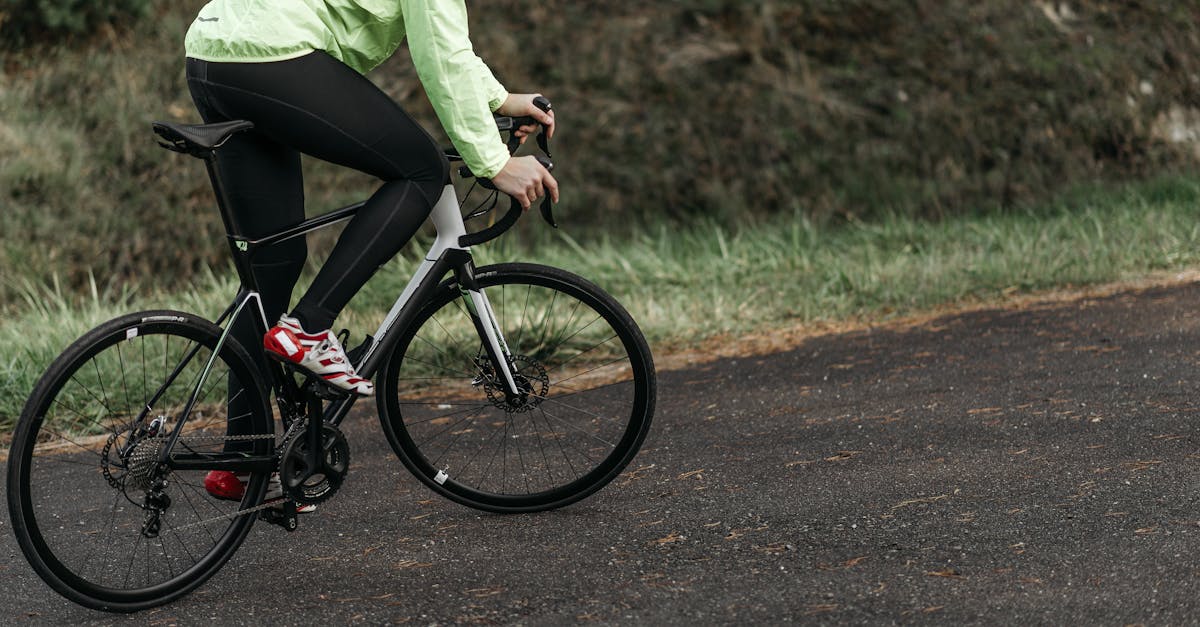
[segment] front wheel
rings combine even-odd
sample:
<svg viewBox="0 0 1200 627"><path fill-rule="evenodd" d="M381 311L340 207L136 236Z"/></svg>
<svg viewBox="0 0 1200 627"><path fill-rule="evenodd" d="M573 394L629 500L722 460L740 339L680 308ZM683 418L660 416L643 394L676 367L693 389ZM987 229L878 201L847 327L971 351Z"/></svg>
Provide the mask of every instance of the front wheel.
<svg viewBox="0 0 1200 627"><path fill-rule="evenodd" d="M527 264L505 264L479 269L475 278L491 305L509 351L509 364L523 393L519 401L507 397L471 318L472 308L455 281L444 283L402 335L379 377L378 404L385 434L402 462L427 486L458 503L484 510L505 513L541 511L569 505L592 494L610 482L634 457L649 430L655 402L655 373L650 350L635 322L616 300L585 279L559 269Z"/></svg>

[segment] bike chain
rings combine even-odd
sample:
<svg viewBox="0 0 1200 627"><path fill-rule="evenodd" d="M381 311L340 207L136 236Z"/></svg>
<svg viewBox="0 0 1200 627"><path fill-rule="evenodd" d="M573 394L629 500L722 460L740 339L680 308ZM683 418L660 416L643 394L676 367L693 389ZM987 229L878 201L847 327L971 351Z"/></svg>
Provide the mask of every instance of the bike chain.
<svg viewBox="0 0 1200 627"><path fill-rule="evenodd" d="M264 502L257 506L172 528L175 532L212 523L221 519L231 520L237 517L254 513L277 506L280 501ZM252 441L269 439L274 440L276 435L270 434L226 436L192 436L181 438L178 444L185 445L190 442L207 442ZM119 481L111 476L107 460L107 453L116 439L111 437L102 452L102 470L105 478L114 489L124 489ZM293 422L292 426L285 435L283 442L287 442L288 437L298 430L298 426L302 426L303 420L298 420ZM166 437L148 438L166 441Z"/></svg>
<svg viewBox="0 0 1200 627"><path fill-rule="evenodd" d="M253 507L235 511L212 518L172 528L177 531L208 524L220 520L232 520L240 516L253 514L276 507L283 501L276 500L269 502L265 502ZM285 433L276 449L276 453L280 454L292 439L303 433L307 420L302 418L293 421L289 428ZM218 437L215 439L274 439L273 435L261 435L257 436L234 436Z"/></svg>
<svg viewBox="0 0 1200 627"><path fill-rule="evenodd" d="M250 441L268 439L274 439L275 435L262 434L258 435L230 436L192 436L181 438L177 445L186 446L190 442L241 441ZM115 432L107 441L101 452L101 464L103 476L113 489L123 489L121 482L112 476L109 467L109 453L118 436ZM135 454L130 457L135 457L138 450L145 444L154 443L153 450L156 455L159 451L159 447L169 439L164 436L156 436L143 439L135 448ZM132 463L127 462L127 473L135 472Z"/></svg>
<svg viewBox="0 0 1200 627"><path fill-rule="evenodd" d="M241 516L252 514L278 506L281 501L265 502L253 507L240 510L173 528L176 532L208 524L221 520L231 520ZM251 441L268 439L275 440L275 434L262 434L258 435L228 436L190 436L186 438L181 438L181 443L204 441L208 442ZM307 422L307 418L301 418L293 421L281 439L275 451L276 455L280 454L289 441L302 431ZM112 476L109 471L107 461L107 453L117 438L110 438L102 454L102 469L106 480L116 489L124 489Z"/></svg>

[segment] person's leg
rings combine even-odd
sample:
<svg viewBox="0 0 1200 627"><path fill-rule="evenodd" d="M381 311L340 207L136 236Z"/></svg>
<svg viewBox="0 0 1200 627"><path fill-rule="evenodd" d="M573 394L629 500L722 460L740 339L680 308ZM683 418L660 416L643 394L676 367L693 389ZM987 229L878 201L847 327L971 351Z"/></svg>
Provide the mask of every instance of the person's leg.
<svg viewBox="0 0 1200 627"><path fill-rule="evenodd" d="M299 153L255 131L247 131L234 136L217 151L217 165L230 206L246 236L262 237L302 221L304 217L303 185ZM269 323L273 322L289 307L292 290L304 267L307 251L304 239L298 238L259 250L252 260L252 269ZM209 96L203 82L209 63L188 60L188 82L199 113L206 123L233 120ZM232 323L231 335L250 352L262 372L266 373L266 361L261 349L263 340L253 320L257 310L247 310ZM232 379L229 384L229 420L227 431L228 435L247 435L248 422L239 418L249 415L251 408L243 396L241 382ZM231 446L227 450L249 450L250 443Z"/></svg>
<svg viewBox="0 0 1200 627"><path fill-rule="evenodd" d="M307 331L327 330L341 310L381 265L389 261L418 230L439 198L448 179L448 163L431 137L399 106L363 76L321 51L293 60L271 63L241 64L211 64L205 85L228 116L254 121L257 131L274 141L313 156L382 178L384 183L348 225L313 283L293 312Z"/></svg>

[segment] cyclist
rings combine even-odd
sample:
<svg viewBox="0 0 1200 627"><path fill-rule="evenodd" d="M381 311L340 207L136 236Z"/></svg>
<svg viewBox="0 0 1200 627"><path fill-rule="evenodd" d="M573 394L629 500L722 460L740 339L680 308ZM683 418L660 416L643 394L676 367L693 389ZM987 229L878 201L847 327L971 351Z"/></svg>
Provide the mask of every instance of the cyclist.
<svg viewBox="0 0 1200 627"><path fill-rule="evenodd" d="M527 208L547 192L557 201L557 181L534 157L511 158L490 115L533 116L553 134L555 118L532 104L537 94L510 94L474 52L469 38L465 0L213 0L203 7L186 35L186 75L190 92L201 117L208 123L242 119L255 123L254 130L233 136L220 151L217 164L231 211L247 236L256 237L281 230L304 219L301 153L377 176L384 182L347 226L312 284L288 315L284 314L308 253L300 237L261 251L252 262L268 319L279 321L264 337L255 337L252 322L241 317L231 333L245 346L263 345L269 355L317 375L338 389L364 396L373 393L373 383L358 376L331 328L335 318L376 270L395 255L426 220L449 179L449 164L436 143L402 108L363 75L391 56L406 38L416 71L444 128L468 167ZM205 484L214 495L240 499L242 487L232 473L213 471ZM230 382L230 416L240 415L236 382ZM529 125L516 132L522 139L537 130ZM228 435L240 435L231 419Z"/></svg>

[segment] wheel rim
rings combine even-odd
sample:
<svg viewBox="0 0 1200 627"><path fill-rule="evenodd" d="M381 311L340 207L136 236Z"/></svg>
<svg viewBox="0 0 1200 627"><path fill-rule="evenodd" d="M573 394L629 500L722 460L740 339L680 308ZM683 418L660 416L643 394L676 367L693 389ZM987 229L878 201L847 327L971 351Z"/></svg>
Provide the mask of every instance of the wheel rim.
<svg viewBox="0 0 1200 627"><path fill-rule="evenodd" d="M483 357L477 334L454 292L444 294L420 316L415 332L401 340L402 362L388 371L386 394L395 437L411 468L437 490L468 505L498 510L537 509L573 502L603 486L629 461L644 435L648 420L652 366L643 361L631 322L599 296L571 283L540 275L505 275L481 273L478 279L488 295L519 371L518 384L530 393L525 401L510 404Z"/></svg>

